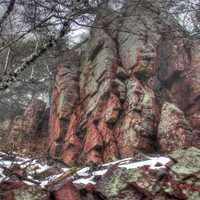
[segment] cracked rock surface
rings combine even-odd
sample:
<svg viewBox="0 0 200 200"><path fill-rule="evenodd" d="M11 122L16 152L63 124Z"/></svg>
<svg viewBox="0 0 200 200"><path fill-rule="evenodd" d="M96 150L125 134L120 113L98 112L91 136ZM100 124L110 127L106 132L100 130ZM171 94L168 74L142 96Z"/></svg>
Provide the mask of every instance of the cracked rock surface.
<svg viewBox="0 0 200 200"><path fill-rule="evenodd" d="M149 153L170 152L177 149L181 149L193 146L200 147L199 112L199 61L199 44L195 42L186 48L184 39L172 39L160 32L160 29L165 28L165 24L155 20L155 15L143 6L138 6L137 11L140 16L139 20L135 15L128 15L131 10L131 4L125 18L118 16L117 21L109 25L107 29L92 29L90 39L80 47L81 55L77 55L75 51L66 59L66 63L57 67L57 75L52 97L49 125L49 152L52 157L62 159L67 165L98 164L128 157L136 156L138 152ZM115 18L117 14L108 9L103 10L94 23L99 26ZM174 30L175 34L180 34L172 25L167 27ZM114 26L119 31L111 31Z"/></svg>

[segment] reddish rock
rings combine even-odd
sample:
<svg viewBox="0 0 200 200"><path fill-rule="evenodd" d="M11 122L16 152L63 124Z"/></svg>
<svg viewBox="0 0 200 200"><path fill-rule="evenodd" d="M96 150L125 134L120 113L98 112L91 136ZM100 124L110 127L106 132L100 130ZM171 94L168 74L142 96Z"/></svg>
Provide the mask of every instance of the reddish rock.
<svg viewBox="0 0 200 200"><path fill-rule="evenodd" d="M185 71L183 75L184 79L184 85L187 89L187 90L184 94L184 100L185 100L187 104L185 105L187 106L185 110L186 116L187 118L190 122L193 128L196 129L200 130L200 109L199 105L200 99L200 89L199 85L200 79L199 75L200 73L200 52L199 54L200 45L198 41L197 43L193 44L192 48L190 53L191 53L192 56L190 65L188 67Z"/></svg>
<svg viewBox="0 0 200 200"><path fill-rule="evenodd" d="M21 151L22 149L28 152L37 153L45 153L46 146L47 142L48 133L47 126L49 112L48 114L48 108L46 111L46 104L42 101L37 99L33 99L33 100L28 106L25 111L23 115L15 118L11 125L11 129L9 135L7 139L8 143L11 144L11 145L13 149ZM39 143L37 142L40 141Z"/></svg>
<svg viewBox="0 0 200 200"><path fill-rule="evenodd" d="M62 181L52 186L54 187L50 190L54 190L50 193L52 193L53 199L58 200L81 200L81 198L80 194L78 190L73 184L71 181L63 180Z"/></svg>
<svg viewBox="0 0 200 200"><path fill-rule="evenodd" d="M22 181L17 180L13 181L14 180L7 180L9 181L4 181L0 183L1 189L4 190L10 190L19 188L25 185L24 184Z"/></svg>
<svg viewBox="0 0 200 200"><path fill-rule="evenodd" d="M155 67L156 51L155 47L151 44L150 43L146 45L144 45L142 46L139 52L137 57L137 61L135 65L133 67L133 73L135 76L137 78L142 81L148 79L154 75L155 71Z"/></svg>
<svg viewBox="0 0 200 200"><path fill-rule="evenodd" d="M103 145L104 143L102 150L101 148L103 159L103 161L106 162L112 161L118 158L119 156L119 150L117 145L116 132L114 130L116 129L113 129L106 123L102 121L103 122L100 122L98 126L98 130L101 131L100 133L103 139ZM112 127L112 124L111 125Z"/></svg>
<svg viewBox="0 0 200 200"><path fill-rule="evenodd" d="M120 153L120 154L123 158L128 157L135 155L138 151L138 150L148 152L153 152L154 150L153 142L150 139L150 138L142 136L138 130L134 129L134 125L137 124L140 119L139 115L135 115L129 114L130 115L126 115L121 123L123 124L119 124L120 128L119 129L119 135L117 138L117 142ZM141 128L143 127L138 127Z"/></svg>
<svg viewBox="0 0 200 200"><path fill-rule="evenodd" d="M108 161L116 159L119 155L118 149L116 144L116 140L115 136L114 127L118 119L121 106L119 99L118 97L113 94L111 94L111 95L103 99L98 106L96 110L91 117L93 121L86 124L87 131L86 133L84 147L83 151L83 155L85 155L87 161L92 162L96 161L101 162L108 162Z"/></svg>
<svg viewBox="0 0 200 200"><path fill-rule="evenodd" d="M24 183L20 181L13 181L9 180L11 181L5 181L1 183L0 182L0 187L1 191L3 191L1 195L0 196L1 199L4 200L15 200L15 195L14 190L21 188L24 186Z"/></svg>
<svg viewBox="0 0 200 200"><path fill-rule="evenodd" d="M102 114L105 122L109 125L111 125L115 123L118 119L120 110L121 110L121 104L119 98L115 95L113 94L112 93L106 103L105 107L103 109Z"/></svg>
<svg viewBox="0 0 200 200"><path fill-rule="evenodd" d="M156 125L156 110L155 97L152 90L150 88L142 86L136 78L133 77L128 80L127 85L127 97L125 110L124 115L118 123L117 128L118 135L117 138L118 147L121 155L123 157L131 156L136 153L140 150L148 152L154 151L154 147L152 139L157 135L155 135Z"/></svg>
<svg viewBox="0 0 200 200"><path fill-rule="evenodd" d="M50 200L49 194L48 192L43 190L40 188L32 186L33 187L25 185L22 181L18 181L10 180L11 181L7 181L0 183L0 187L1 191L0 198L3 200L15 200L22 199L41 200Z"/></svg>
<svg viewBox="0 0 200 200"><path fill-rule="evenodd" d="M91 30L91 37L86 45L88 48L82 58L80 64L80 73L79 80L75 83L72 78L74 74L63 66L58 69L54 91L53 91L50 121L50 149L51 155L62 158L68 164L81 162L86 163L99 163L114 160L120 157L125 157L134 155L140 150L148 152L154 152L156 144L153 143L156 137L156 132L158 116L157 111L159 110L155 102L155 95L148 82L155 73L157 56L156 53L156 46L160 38L159 34L151 34L149 40L142 39L137 36L128 37L128 43L127 43L125 34L120 34L114 38L107 31L103 30ZM124 22L123 27L130 24L130 20L136 20L131 17ZM107 10L102 12L108 14L107 20L113 17ZM130 49L130 57L124 60ZM64 120L63 127L59 124ZM76 84L80 87L74 90ZM152 21L152 27L156 26ZM72 77L66 75L72 73ZM80 95L80 100L76 97ZM58 101L63 103L58 105ZM101 20L97 22L101 24ZM125 40L125 43L121 43Z"/></svg>
<svg viewBox="0 0 200 200"><path fill-rule="evenodd" d="M15 118L12 123L11 132L10 130L9 137L6 139L10 140L7 142L9 142L17 147L17 145L21 144L22 139L21 134L23 130L23 118L22 116L19 116L15 117Z"/></svg>
<svg viewBox="0 0 200 200"><path fill-rule="evenodd" d="M85 156L86 161L96 163L101 163L102 161L102 156L101 152L103 148L103 139L99 131L96 126L92 123L88 125L88 127L85 140L84 147L83 151Z"/></svg>
<svg viewBox="0 0 200 200"><path fill-rule="evenodd" d="M130 0L126 18L122 18L109 9L104 8L93 24L106 27L106 30L92 29L90 38L77 50L70 50L62 64L58 65L51 100L49 126L49 152L52 157L62 159L65 163L70 165L97 164L122 158L133 156L141 151L147 153L155 153L159 150L164 153L179 149L184 149L191 146L200 146L200 53L200 43L195 41L191 44L186 41L170 21L166 21L167 27L162 21L154 20L158 17L142 4L136 5ZM184 200L182 189L186 191L191 188L191 183L184 184L170 174L164 179L157 179L157 175L153 174L151 170L145 168L136 170L112 169L97 183L97 189L82 188L86 194L83 198L95 199L99 193L103 195L108 199L136 199L149 198L161 200L178 198ZM45 107L42 103L32 102L23 115L16 118L13 123L9 137L12 143L22 144L26 147L31 145L29 141L37 141L42 148L40 137L34 140L40 128L41 120ZM67 199L80 199L80 194L71 182L66 182L54 191L54 198L58 200ZM156 9L159 4L154 2L151 6ZM190 192L200 192L196 186ZM171 189L176 190L176 198L171 193ZM132 15L133 6L136 6L134 12L140 16ZM80 60L77 51L82 51ZM117 18L117 22L113 21L113 17ZM168 37L164 32L171 33ZM36 148L33 142L32 149ZM120 29L125 31L115 31Z"/></svg>
<svg viewBox="0 0 200 200"><path fill-rule="evenodd" d="M61 156L62 151L59 150L59 153L54 153L54 155L51 153L54 152L55 146L59 147L59 149L62 149L62 145L64 142L65 135L67 132L69 126L70 120L70 114L72 114L73 109L78 99L78 92L77 71L76 66L74 66L75 63L69 59L74 59L73 55L71 55L66 62L70 65L71 62L71 66L66 66L62 65L58 66L57 71L55 87L54 87L52 95L50 115L49 124L49 146L50 150L49 151L54 157Z"/></svg>
<svg viewBox="0 0 200 200"><path fill-rule="evenodd" d="M181 33L171 21L165 23L155 20L157 16L149 10L145 8L143 4L136 6L132 1L127 10L127 17L123 18L108 8L103 9L93 24L109 28L105 30L91 29L90 37L86 42L75 49L68 50L61 63L57 68L50 106L48 152L54 158L62 159L66 164L73 165L89 163L101 163L134 155L141 151L147 153L156 153L160 147L163 152L195 145L200 146L200 114L199 99L200 89L199 85L200 79L200 56L199 52L200 44L195 41L190 43L183 38ZM40 113L43 108L38 105L33 105L25 111L26 120L21 116L14 120L11 132L11 140L23 144L22 137L18 137L20 131L30 132L23 137L35 135L39 117L34 112ZM140 17L138 18L131 14L134 4L137 8L136 12ZM153 2L152 6L158 9L159 4ZM31 149L38 149L29 143ZM195 138L195 144L190 140ZM166 33L172 33L169 37ZM115 31L121 29L126 31ZM113 17L117 19L113 21ZM167 104L164 102L172 102Z"/></svg>
<svg viewBox="0 0 200 200"><path fill-rule="evenodd" d="M80 140L77 135L77 130L78 122L77 118L75 114L74 113L71 117L69 125L67 132L65 136L65 144L63 146L62 158L65 163L70 164L75 164L77 162L77 158L80 152L81 148L81 144Z"/></svg>
<svg viewBox="0 0 200 200"><path fill-rule="evenodd" d="M184 150L178 150L169 155L175 162L168 163L168 169L161 168L159 169L151 169L147 166L140 167L136 168L128 169L115 166L108 170L107 173L100 178L93 193L97 192L102 195L105 199L124 200L134 199L136 200L143 199L170 200L181 199L179 200L199 199L200 197L199 178L198 180L200 159L199 158L200 150L196 148L191 148Z"/></svg>
<svg viewBox="0 0 200 200"><path fill-rule="evenodd" d="M61 158L62 153L63 145L56 142L54 142L50 145L52 146L49 148L48 152L51 156L52 158L57 159Z"/></svg>

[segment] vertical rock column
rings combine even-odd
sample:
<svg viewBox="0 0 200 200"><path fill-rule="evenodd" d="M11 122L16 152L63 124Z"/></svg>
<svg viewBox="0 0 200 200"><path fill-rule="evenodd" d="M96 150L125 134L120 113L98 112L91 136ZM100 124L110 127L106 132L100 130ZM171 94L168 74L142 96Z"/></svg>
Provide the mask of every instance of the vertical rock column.
<svg viewBox="0 0 200 200"><path fill-rule="evenodd" d="M159 43L160 37L159 33L157 33L157 22L155 21L154 14L139 4L136 7L130 3L127 12L127 16L124 21L123 25L120 30L118 40L119 48L119 52L124 69L128 72L129 77L125 82L127 90L126 100L123 106L123 114L117 126L118 140L118 146L122 157L132 156L140 151L147 152L151 152L155 151L157 143L156 139L158 118L158 108L155 101L155 96L152 87L152 79L155 73L157 55L156 50ZM126 33L122 31L126 29ZM134 14L132 11L134 8Z"/></svg>
<svg viewBox="0 0 200 200"><path fill-rule="evenodd" d="M82 56L80 70L79 84L80 98L75 107L75 103L78 98L75 89L77 82L58 71L57 79L52 99L50 126L51 137L51 155L60 155L65 163L75 163L77 160L82 163L99 163L111 161L123 157L132 156L138 152L138 150L153 151L156 135L156 112L155 97L153 92L149 83L154 73L156 54L155 50L160 36L153 30L148 30L143 21L148 22L151 18L149 26L155 29L155 24L151 15L142 11L142 19L138 26L132 26L133 23L138 24L138 19L133 16L125 18L121 18L110 11L105 9L101 14L105 12L105 17L98 17L95 23L99 26L107 26L107 28L97 29L92 29L90 38L82 49ZM67 96L73 92L73 101ZM130 33L122 31L130 27ZM69 81L73 86L68 87ZM58 81L64 77L63 81ZM134 32L139 34L130 34Z"/></svg>
<svg viewBox="0 0 200 200"><path fill-rule="evenodd" d="M119 114L121 110L122 101L124 100L126 91L124 83L117 78L116 74L121 67L118 62L117 47L115 42L106 31L102 29L103 30L92 30L91 38L88 44L89 51L86 51L81 67L80 86L81 99L82 99L81 107L84 113L82 114L81 121L81 129L85 131L83 137L83 150L81 154L81 161L89 163L100 163L115 159L119 156L116 140L116 132L114 131L114 127L119 117Z"/></svg>
<svg viewBox="0 0 200 200"><path fill-rule="evenodd" d="M67 131L70 127L70 121L71 115L76 104L79 98L78 85L78 56L73 54L68 54L67 60L64 65L57 66L57 73L55 82L55 86L53 90L51 105L49 125L49 151L51 156L55 158L61 158L63 150L63 146L65 143L65 139Z"/></svg>

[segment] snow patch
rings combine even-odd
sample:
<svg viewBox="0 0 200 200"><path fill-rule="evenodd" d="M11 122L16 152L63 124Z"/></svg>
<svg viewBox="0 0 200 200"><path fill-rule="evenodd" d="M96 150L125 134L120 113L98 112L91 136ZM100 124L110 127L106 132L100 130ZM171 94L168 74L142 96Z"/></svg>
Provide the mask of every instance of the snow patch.
<svg viewBox="0 0 200 200"><path fill-rule="evenodd" d="M49 170L51 170L53 166L51 166L37 159L26 158L21 155L19 157L16 153L12 155L0 152L0 182L4 181L9 179L8 175L4 174L5 169L12 169L12 166L15 164L19 165L21 170L25 170L26 174L26 177L23 182L28 185L38 185L43 188L44 188L51 183L65 177L69 178L75 184L81 184L85 185L90 184L96 185L96 179L101 176L105 175L110 168L114 165L121 168L131 169L140 167L147 166L151 169L155 169L156 170L161 168L165 168L166 164L170 162L170 158L162 156L155 157L151 157L147 156L145 160L137 161L132 158L127 158L108 163L93 167L84 167L81 169L77 169L77 171L70 174L71 168L64 167L56 168L57 169L53 175L48 175ZM40 176L40 173L44 173L47 172L44 177Z"/></svg>

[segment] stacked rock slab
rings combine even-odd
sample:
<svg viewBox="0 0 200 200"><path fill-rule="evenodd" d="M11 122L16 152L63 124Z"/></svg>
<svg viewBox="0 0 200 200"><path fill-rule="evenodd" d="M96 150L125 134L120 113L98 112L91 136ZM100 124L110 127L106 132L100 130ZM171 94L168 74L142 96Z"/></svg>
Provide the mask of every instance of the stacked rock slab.
<svg viewBox="0 0 200 200"><path fill-rule="evenodd" d="M131 3L123 16L117 14L108 8L104 8L97 17L94 25L105 28L91 30L90 39L80 47L81 54L80 61L75 49L67 56L71 60L58 67L54 90L52 95L51 110L49 125L49 151L51 156L62 159L66 163L70 165L88 163L101 163L134 155L141 151L149 153L158 151L169 152L177 148L183 148L194 145L190 138L196 138L195 147L199 145L199 128L196 123L199 119L198 94L199 88L197 82L199 77L198 56L198 50L197 43L191 51L191 44L182 39L172 40L164 32L176 30L172 22L169 27L169 19L167 25L157 16L157 12L153 12L145 3L137 5ZM156 11L160 5L150 2ZM175 36L181 36L179 32L173 31Z"/></svg>

